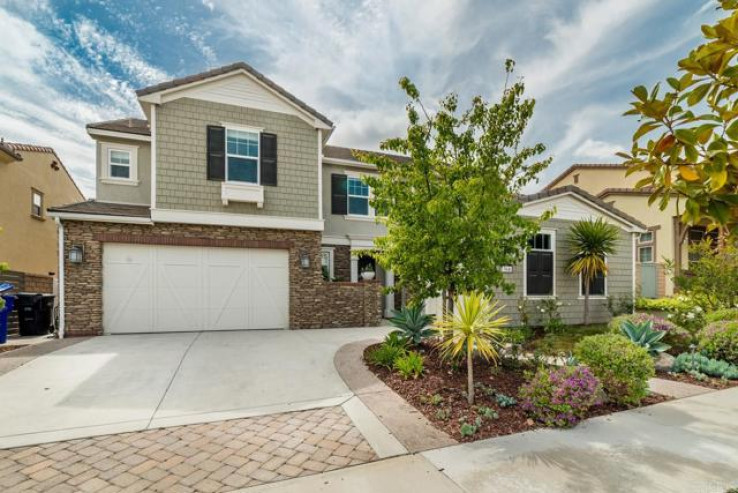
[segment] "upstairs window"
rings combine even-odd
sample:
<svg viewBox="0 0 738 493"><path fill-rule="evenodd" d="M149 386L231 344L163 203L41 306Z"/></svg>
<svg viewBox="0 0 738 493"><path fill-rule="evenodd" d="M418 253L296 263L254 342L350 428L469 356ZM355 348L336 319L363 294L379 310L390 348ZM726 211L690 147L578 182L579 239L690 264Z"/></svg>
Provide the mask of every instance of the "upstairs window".
<svg viewBox="0 0 738 493"><path fill-rule="evenodd" d="M130 151L111 149L109 151L109 177L123 179L131 179L131 155Z"/></svg>
<svg viewBox="0 0 738 493"><path fill-rule="evenodd" d="M529 250L526 255L525 265L526 269L525 284L525 295L536 297L554 296L554 259L555 251L553 233L538 233L528 240Z"/></svg>
<svg viewBox="0 0 738 493"><path fill-rule="evenodd" d="M226 131L227 181L251 183L257 184L259 181L259 176L260 136L258 132L227 128Z"/></svg>
<svg viewBox="0 0 738 493"><path fill-rule="evenodd" d="M369 197L369 186L364 183L360 178L349 177L347 181L348 195L348 215L366 216L370 216Z"/></svg>
<svg viewBox="0 0 738 493"><path fill-rule="evenodd" d="M32 189L31 214L35 217L39 218L43 217L43 194L35 189Z"/></svg>

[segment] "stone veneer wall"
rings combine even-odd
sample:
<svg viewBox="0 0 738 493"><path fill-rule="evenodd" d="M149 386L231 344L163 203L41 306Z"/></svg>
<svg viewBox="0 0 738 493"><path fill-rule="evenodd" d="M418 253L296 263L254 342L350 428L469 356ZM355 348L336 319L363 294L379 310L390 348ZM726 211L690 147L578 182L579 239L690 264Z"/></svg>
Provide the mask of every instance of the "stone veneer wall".
<svg viewBox="0 0 738 493"><path fill-rule="evenodd" d="M325 245L333 247L334 276L337 280L347 282L351 280L351 250L349 246L345 245Z"/></svg>
<svg viewBox="0 0 738 493"><path fill-rule="evenodd" d="M194 246L273 248L285 248L289 250L290 313L289 326L294 329L365 325L377 325L381 319L381 287L374 283L327 283L323 281L320 265L321 232L257 229L235 227L160 223L153 225L145 225L64 221L65 233L64 243L66 252L74 245L84 246L84 263L72 264L65 255L65 304L66 334L72 336L101 335L103 326L102 287L102 275L103 246L106 241ZM304 251L309 254L312 266L308 270L300 268L300 254Z"/></svg>

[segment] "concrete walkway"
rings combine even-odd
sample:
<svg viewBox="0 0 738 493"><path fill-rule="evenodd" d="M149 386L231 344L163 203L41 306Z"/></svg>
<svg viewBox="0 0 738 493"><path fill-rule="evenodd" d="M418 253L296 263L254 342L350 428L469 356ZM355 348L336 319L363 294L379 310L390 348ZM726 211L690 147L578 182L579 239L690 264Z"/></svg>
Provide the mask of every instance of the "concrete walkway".
<svg viewBox="0 0 738 493"><path fill-rule="evenodd" d="M388 329L374 328L305 330L295 331L251 331L184 333L96 337L36 358L0 377L0 449L68 439L136 431L152 428L189 424L340 405L353 396L333 367L333 357L338 348L349 342L374 337L381 338Z"/></svg>
<svg viewBox="0 0 738 493"><path fill-rule="evenodd" d="M434 492L504 492L509 493L606 492L723 493L731 487L738 487L738 387L668 402L637 410L591 419L572 430L541 430L434 450L417 455L394 458L307 478L300 478L243 490L251 493L297 493L302 491L399 493L409 491Z"/></svg>

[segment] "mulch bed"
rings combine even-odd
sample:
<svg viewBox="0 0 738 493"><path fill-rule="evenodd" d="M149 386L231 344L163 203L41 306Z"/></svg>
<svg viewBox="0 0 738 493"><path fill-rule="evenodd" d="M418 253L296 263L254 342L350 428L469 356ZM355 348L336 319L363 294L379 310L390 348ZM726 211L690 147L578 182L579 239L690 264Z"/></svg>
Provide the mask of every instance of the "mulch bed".
<svg viewBox="0 0 738 493"><path fill-rule="evenodd" d="M474 361L475 405L470 407L466 400L467 377L465 363L454 369L449 362L441 360L436 349L426 342L419 350L425 357L424 375L416 380L405 380L395 372L369 364L366 357L367 366L386 384L417 409L436 427L457 440L464 442L518 433L543 427L529 418L519 405L502 407L497 403L496 396L502 394L518 399L518 390L526 381L525 372L534 368L522 364L494 366L480 358ZM460 419L465 418L467 423L474 423L481 407L487 407L497 411L499 419L482 418L482 425L473 436L462 437L460 433ZM591 409L587 417L599 416L633 408L628 406L605 404ZM652 394L643 401L642 406L667 401L668 397ZM440 395L443 402L433 402L431 396ZM365 356L378 345L373 345L365 349Z"/></svg>
<svg viewBox="0 0 738 493"><path fill-rule="evenodd" d="M14 350L22 348L28 346L26 345L0 345L0 353L8 352Z"/></svg>
<svg viewBox="0 0 738 493"><path fill-rule="evenodd" d="M657 373L656 377L668 380L691 384L703 387L719 390L730 388L738 386L738 380L728 380L710 377L705 380L699 380L687 373L673 373L670 372L666 373Z"/></svg>

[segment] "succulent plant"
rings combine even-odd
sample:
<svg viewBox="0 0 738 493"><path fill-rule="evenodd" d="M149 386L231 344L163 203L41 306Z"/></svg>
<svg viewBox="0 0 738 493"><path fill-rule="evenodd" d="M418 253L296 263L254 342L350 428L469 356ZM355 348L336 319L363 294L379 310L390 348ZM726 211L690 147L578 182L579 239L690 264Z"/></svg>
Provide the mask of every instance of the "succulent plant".
<svg viewBox="0 0 738 493"><path fill-rule="evenodd" d="M655 356L662 352L668 350L671 346L662 342L661 339L665 336L665 332L654 330L651 320L638 323L630 320L626 320L621 323L620 330L621 334L625 336L635 344L647 350L650 355Z"/></svg>

